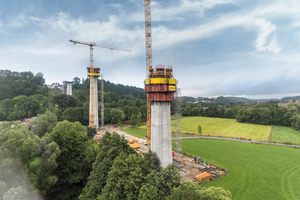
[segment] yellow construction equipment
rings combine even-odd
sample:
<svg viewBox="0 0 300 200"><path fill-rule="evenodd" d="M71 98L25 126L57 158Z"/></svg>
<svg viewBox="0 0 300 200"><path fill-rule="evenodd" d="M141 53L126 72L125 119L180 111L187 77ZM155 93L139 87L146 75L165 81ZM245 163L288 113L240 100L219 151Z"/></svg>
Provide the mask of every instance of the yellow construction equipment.
<svg viewBox="0 0 300 200"><path fill-rule="evenodd" d="M212 179L212 175L211 174L207 172L202 172L204 173L201 173L195 176L195 179L199 181L203 181L209 179L211 180Z"/></svg>
<svg viewBox="0 0 300 200"><path fill-rule="evenodd" d="M140 143L133 143L135 144L130 144L131 147L135 149L140 148Z"/></svg>
<svg viewBox="0 0 300 200"><path fill-rule="evenodd" d="M89 126L94 127L96 126L98 129L98 122L95 122L95 118L94 107L95 104L94 99L94 76L100 76L100 74L99 73L95 73L93 63L93 49L94 45L96 47L107 48L107 49L123 51L131 52L132 51L127 49L116 47L114 47L102 44L97 44L94 42L81 42L73 40L69 40L70 43L71 41L74 45L77 44L88 45L90 48L90 66L88 75L90 76L90 106L91 104L90 119ZM101 105L102 107L105 105Z"/></svg>
<svg viewBox="0 0 300 200"><path fill-rule="evenodd" d="M152 35L151 16L151 0L144 0L144 4L145 24L145 39L146 59L146 77L149 78L149 72L152 68ZM148 100L147 103L147 138L148 148L150 148L151 140L151 101Z"/></svg>

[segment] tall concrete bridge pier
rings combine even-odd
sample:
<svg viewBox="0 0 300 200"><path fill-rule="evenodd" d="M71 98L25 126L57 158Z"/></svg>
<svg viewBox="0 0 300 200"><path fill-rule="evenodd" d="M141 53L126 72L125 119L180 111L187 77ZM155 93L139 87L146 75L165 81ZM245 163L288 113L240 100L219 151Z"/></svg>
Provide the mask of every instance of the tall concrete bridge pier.
<svg viewBox="0 0 300 200"><path fill-rule="evenodd" d="M173 71L172 66L167 66L165 69L165 65L156 65L156 69L149 69L149 78L145 80L145 91L147 94L147 101L151 101L151 142L150 147L151 151L156 152L161 162L162 167L166 167L168 165L172 163L172 155L171 116L171 103L174 99L174 92L176 92L176 87L177 81L173 77L172 71Z"/></svg>

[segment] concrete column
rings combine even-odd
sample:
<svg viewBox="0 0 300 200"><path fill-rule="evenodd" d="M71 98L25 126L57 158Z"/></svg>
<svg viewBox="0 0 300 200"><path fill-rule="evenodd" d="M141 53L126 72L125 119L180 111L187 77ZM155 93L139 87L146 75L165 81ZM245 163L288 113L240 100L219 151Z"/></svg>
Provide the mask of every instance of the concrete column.
<svg viewBox="0 0 300 200"><path fill-rule="evenodd" d="M66 94L69 95L73 96L72 95L72 84L70 83L65 84L67 85L67 90Z"/></svg>
<svg viewBox="0 0 300 200"><path fill-rule="evenodd" d="M94 124L94 126L95 128L99 128L98 111L98 77L94 77L94 121L95 119ZM91 112L91 101L89 106L90 114ZM89 121L91 120L91 116L89 116ZM91 100L93 98L90 98L90 102Z"/></svg>
<svg viewBox="0 0 300 200"><path fill-rule="evenodd" d="M170 102L152 102L151 107L151 151L156 152L161 161L162 167L166 167L168 165L172 163L172 150L171 129L171 119L170 106Z"/></svg>

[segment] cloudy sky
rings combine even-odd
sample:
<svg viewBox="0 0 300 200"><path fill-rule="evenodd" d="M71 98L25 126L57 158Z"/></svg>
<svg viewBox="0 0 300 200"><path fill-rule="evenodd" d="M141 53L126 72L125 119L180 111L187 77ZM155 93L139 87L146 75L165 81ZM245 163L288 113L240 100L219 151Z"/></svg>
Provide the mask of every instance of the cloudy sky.
<svg viewBox="0 0 300 200"><path fill-rule="evenodd" d="M183 95L198 97L229 96L242 96L250 98L279 98L292 95L300 95L300 0L161 0L152 2L153 58L153 64L173 65L175 77L178 81ZM101 72L106 80L127 85L142 87L146 75L144 29L144 0L0 0L0 69L7 69L13 71L22 71L43 72L47 84L71 80L75 77L86 78L86 68L89 64L89 47L82 45L74 45L67 40L72 39L84 42L92 42L130 49L131 53L94 47L94 65L101 68Z"/></svg>

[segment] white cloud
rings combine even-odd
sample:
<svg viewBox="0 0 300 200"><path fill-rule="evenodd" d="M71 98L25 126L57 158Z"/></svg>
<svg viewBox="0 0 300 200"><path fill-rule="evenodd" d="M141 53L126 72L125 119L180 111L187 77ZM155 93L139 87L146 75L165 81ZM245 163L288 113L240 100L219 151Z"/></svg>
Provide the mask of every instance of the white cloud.
<svg viewBox="0 0 300 200"><path fill-rule="evenodd" d="M8 29L9 28L20 28L29 24L27 20L27 16L23 15L20 15L15 17L7 24Z"/></svg>
<svg viewBox="0 0 300 200"><path fill-rule="evenodd" d="M280 48L278 46L276 40L275 42L273 38L272 45L266 46L266 42L267 38L276 28L276 26L272 24L272 23L262 19L253 19L249 21L249 23L253 23L259 30L260 34L259 32L256 42L256 49L259 51L263 51L263 52L267 50L273 51L275 54L274 50L275 51L278 53L280 50Z"/></svg>
<svg viewBox="0 0 300 200"><path fill-rule="evenodd" d="M203 16L204 11L212 8L217 5L224 4L233 4L233 0L181 0L176 2L172 1L168 7L164 7L157 1L153 1L151 5L152 15L152 21L167 21L182 20L187 19L188 16L194 16L192 17L199 16L197 17ZM143 22L144 20L144 11L142 10L139 12L132 13L124 20L122 20L126 23L127 22Z"/></svg>

